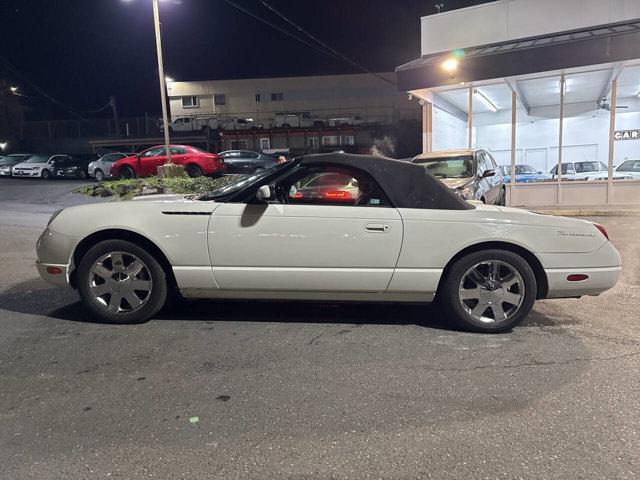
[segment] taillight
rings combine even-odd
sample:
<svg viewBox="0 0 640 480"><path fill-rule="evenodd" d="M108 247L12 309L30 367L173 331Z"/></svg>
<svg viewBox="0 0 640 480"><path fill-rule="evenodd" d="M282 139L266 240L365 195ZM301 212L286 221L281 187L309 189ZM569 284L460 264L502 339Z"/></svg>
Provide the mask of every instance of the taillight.
<svg viewBox="0 0 640 480"><path fill-rule="evenodd" d="M592 224L604 235L604 236L608 241L610 240L607 232L603 226L599 224L595 223Z"/></svg>

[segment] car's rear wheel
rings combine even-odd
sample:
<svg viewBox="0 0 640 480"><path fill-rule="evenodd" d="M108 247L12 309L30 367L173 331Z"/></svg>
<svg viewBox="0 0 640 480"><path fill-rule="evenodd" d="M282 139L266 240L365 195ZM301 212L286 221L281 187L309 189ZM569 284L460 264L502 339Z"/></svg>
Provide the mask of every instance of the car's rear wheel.
<svg viewBox="0 0 640 480"><path fill-rule="evenodd" d="M502 188L501 190L500 197L498 203L499 206L506 206L506 192L505 188Z"/></svg>
<svg viewBox="0 0 640 480"><path fill-rule="evenodd" d="M508 331L521 322L530 313L536 298L536 282L534 273L528 263L520 256L513 252L501 250L485 250L468 254L457 261L448 269L437 293L437 300L447 318L468 330L485 333L496 333Z"/></svg>
<svg viewBox="0 0 640 480"><path fill-rule="evenodd" d="M98 169L94 171L95 177L95 178L97 182L101 182L104 180L105 176L103 171L99 169Z"/></svg>
<svg viewBox="0 0 640 480"><path fill-rule="evenodd" d="M132 168L128 166L125 166L120 169L120 171L119 175L121 179L132 179L136 177L135 173Z"/></svg>
<svg viewBox="0 0 640 480"><path fill-rule="evenodd" d="M102 321L110 323L140 323L146 321L162 308L167 297L167 279L164 270L156 259L136 244L122 240L108 240L99 243L90 249L81 260L76 277L76 283L81 299L88 310Z"/></svg>
<svg viewBox="0 0 640 480"><path fill-rule="evenodd" d="M203 172L201 168L199 166L195 165L188 165L186 168L187 173L191 178L202 176Z"/></svg>
<svg viewBox="0 0 640 480"><path fill-rule="evenodd" d="M41 177L43 180L47 180L51 178L51 175L49 170L48 169L44 169L41 173Z"/></svg>

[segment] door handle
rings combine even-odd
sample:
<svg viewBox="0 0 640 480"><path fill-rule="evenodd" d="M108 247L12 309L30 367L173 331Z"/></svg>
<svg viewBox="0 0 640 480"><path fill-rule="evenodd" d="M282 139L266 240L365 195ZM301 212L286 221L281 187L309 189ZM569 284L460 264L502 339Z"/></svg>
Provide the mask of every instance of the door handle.
<svg viewBox="0 0 640 480"><path fill-rule="evenodd" d="M370 223L365 225L365 230L369 232L373 232L382 233L388 232L390 229L390 225L386 224Z"/></svg>

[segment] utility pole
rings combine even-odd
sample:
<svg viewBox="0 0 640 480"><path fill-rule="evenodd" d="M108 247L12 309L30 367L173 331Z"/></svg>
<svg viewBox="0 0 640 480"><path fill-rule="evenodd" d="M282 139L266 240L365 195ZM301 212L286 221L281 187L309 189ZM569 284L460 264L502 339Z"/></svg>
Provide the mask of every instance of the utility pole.
<svg viewBox="0 0 640 480"><path fill-rule="evenodd" d="M116 136L120 137L120 133L119 120L117 106L115 94L110 97L110 102L113 114Z"/></svg>
<svg viewBox="0 0 640 480"><path fill-rule="evenodd" d="M165 146L166 152L166 164L170 164L172 163L170 155L169 122L168 121L165 78L164 72L161 39L161 34L159 16L158 0L153 0L153 8L154 22L156 41L159 77L160 85L162 108Z"/></svg>

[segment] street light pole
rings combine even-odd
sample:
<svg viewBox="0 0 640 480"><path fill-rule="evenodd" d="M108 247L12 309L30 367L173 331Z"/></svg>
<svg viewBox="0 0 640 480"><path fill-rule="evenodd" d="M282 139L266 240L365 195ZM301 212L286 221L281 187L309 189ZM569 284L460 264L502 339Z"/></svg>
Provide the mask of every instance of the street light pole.
<svg viewBox="0 0 640 480"><path fill-rule="evenodd" d="M153 0L153 6L154 22L156 41L158 64L161 97L162 103L163 125L166 154L166 164L172 163L171 158L169 132L169 126L167 108L165 77L164 73L160 26L158 0Z"/></svg>

